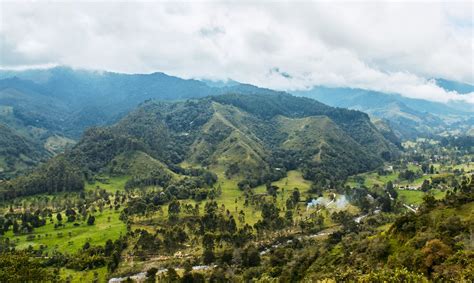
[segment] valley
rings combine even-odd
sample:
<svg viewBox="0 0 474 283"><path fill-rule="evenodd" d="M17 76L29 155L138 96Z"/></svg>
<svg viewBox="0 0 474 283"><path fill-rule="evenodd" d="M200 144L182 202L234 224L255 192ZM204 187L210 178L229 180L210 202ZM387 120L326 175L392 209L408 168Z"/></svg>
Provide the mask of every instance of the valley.
<svg viewBox="0 0 474 283"><path fill-rule="evenodd" d="M310 99L294 97L283 93L264 93L242 94L231 93L179 102L146 101L112 125L87 129L78 141L25 174L0 182L1 247L5 254L0 259L8 263L8 268L22 268L9 260L25 265L42 280L110 282L136 280L174 282L182 280L205 280L215 282L281 279L285 281L316 280L367 280L397 276L417 281L447 278L438 268L447 268L451 278L469 279L472 262L463 259L470 256L470 222L472 218L474 157L472 139L441 137L400 141L377 128L365 114L356 111L333 108ZM447 250L443 258L435 263L436 271L428 271L425 264L407 265L412 256L424 257L430 244ZM456 229L425 221L422 228L400 224L440 217L456 224ZM379 263L361 275L355 269L353 260L363 265L374 261ZM69 140L54 136L53 143L65 145ZM422 244L412 245L407 235L415 235ZM15 280L20 273L12 272L4 280ZM457 237L447 239L445 232Z"/></svg>
<svg viewBox="0 0 474 283"><path fill-rule="evenodd" d="M402 283L474 282L474 13L473 1L136 1L22 1L0 0L0 282L131 283L280 283L315 282Z"/></svg>

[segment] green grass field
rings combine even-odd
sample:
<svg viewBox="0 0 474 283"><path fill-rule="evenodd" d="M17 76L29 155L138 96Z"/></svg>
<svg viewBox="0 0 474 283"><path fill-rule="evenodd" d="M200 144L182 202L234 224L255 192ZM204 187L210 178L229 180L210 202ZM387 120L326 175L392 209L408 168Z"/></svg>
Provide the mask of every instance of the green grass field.
<svg viewBox="0 0 474 283"><path fill-rule="evenodd" d="M398 190L399 199L403 202L407 204L409 204L420 205L423 201L423 197L425 193L421 191L405 190ZM430 191L434 194L434 195L436 199L443 199L446 194L446 192L438 189L434 189Z"/></svg>
<svg viewBox="0 0 474 283"><path fill-rule="evenodd" d="M372 172L368 173L360 174L358 176L364 177L364 181L363 185L368 188L372 188L374 185L383 186L389 181L390 181L394 182L398 177L398 172L394 172L390 174L386 175L378 175L377 172ZM353 177L348 179L348 180L345 185L349 185L351 187L358 187L359 185L354 179Z"/></svg>
<svg viewBox="0 0 474 283"><path fill-rule="evenodd" d="M66 281L73 283L78 283L93 282L97 280L96 282L107 282L107 267L98 268L93 270L79 271L64 268L60 269L60 273L59 273L61 280Z"/></svg>
<svg viewBox="0 0 474 283"><path fill-rule="evenodd" d="M114 193L118 191L124 190L126 182L131 178L128 176L120 176L118 177L106 177L104 178L105 182L96 181L93 183L86 183L85 188L86 191L91 190L95 190L97 186L105 190L110 193Z"/></svg>
<svg viewBox="0 0 474 283"><path fill-rule="evenodd" d="M450 175L444 171L440 164L433 164L436 170L440 170L443 171L438 173L432 174L424 174L417 178L412 181L406 180L399 180L398 178L400 171L395 169L392 173L385 175L380 175L376 172L371 172L360 174L353 176L349 177L345 185L352 187L357 187L361 185L356 181L357 177L361 177L365 179L362 185L370 189L376 186L383 187L390 181L399 186L413 186L420 187L424 180L428 180L433 177L438 177ZM416 172L421 173L421 168L413 164L409 164L406 169ZM455 168L469 170L471 167L467 164L463 164L461 165L457 165L452 168Z"/></svg>
<svg viewBox="0 0 474 283"><path fill-rule="evenodd" d="M119 219L120 211L105 209L102 214L98 213L95 214L96 220L94 226L89 226L85 221L77 222L81 224L76 227L71 223L67 223L63 214L63 222L66 226L54 229L54 225L57 221L54 215L54 223L48 222L44 226L34 229L32 234L15 236L12 231L8 231L5 235L16 243L18 249L24 249L31 245L34 248L39 248L41 244L46 247L46 251L51 251L56 250L65 253L73 253L78 251L87 241L92 245L104 245L108 239L115 239L119 238L121 234L125 236L126 230L126 225Z"/></svg>

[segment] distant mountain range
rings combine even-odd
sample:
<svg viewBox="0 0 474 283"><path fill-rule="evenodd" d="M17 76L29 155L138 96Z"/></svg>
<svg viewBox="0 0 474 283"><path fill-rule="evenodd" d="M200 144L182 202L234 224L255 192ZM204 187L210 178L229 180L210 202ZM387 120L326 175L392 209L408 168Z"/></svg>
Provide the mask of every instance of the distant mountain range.
<svg viewBox="0 0 474 283"><path fill-rule="evenodd" d="M344 88L315 87L307 91L297 91L293 92L294 95L308 97L315 99L331 106L359 110L367 113L373 117L382 119L389 123L400 138L413 138L421 136L429 136L435 134L442 134L447 132L460 131L466 132L474 127L472 120L474 113L474 105L455 103L451 103L445 104L426 100L409 98L396 94L391 94L360 89ZM452 87L447 90L465 91L461 93L469 93L472 87L468 85L441 80L440 85Z"/></svg>
<svg viewBox="0 0 474 283"><path fill-rule="evenodd" d="M465 83L448 80L439 78L435 80L437 85L449 91L455 91L460 94L465 94L474 92L474 85L467 84Z"/></svg>

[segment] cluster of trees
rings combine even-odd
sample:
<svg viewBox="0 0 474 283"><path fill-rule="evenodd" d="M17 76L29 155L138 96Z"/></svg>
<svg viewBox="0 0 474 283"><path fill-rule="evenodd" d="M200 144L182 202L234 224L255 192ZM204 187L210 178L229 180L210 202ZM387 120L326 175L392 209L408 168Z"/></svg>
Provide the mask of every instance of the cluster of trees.
<svg viewBox="0 0 474 283"><path fill-rule="evenodd" d="M440 140L440 144L445 147L455 147L459 149L465 150L470 153L474 153L474 137L472 136L466 135L464 136L459 136L453 137L455 136L444 137Z"/></svg>
<svg viewBox="0 0 474 283"><path fill-rule="evenodd" d="M137 239L133 247L133 255L144 258L158 254L171 254L183 248L185 243L190 243L194 245L201 244L203 248L202 262L208 264L215 262L225 262L229 263L234 259L239 258L239 262L244 266L255 264L259 259L258 251L247 246L250 240L253 239L253 230L249 225L245 224L242 228L238 228L236 221L229 211L223 206L219 207L215 201L209 201L205 203L204 212L201 216L199 205L193 207L176 200L172 200L168 205L168 220L157 228L154 234L142 229L137 229L130 234L133 238ZM253 258L258 256L258 260Z"/></svg>
<svg viewBox="0 0 474 283"><path fill-rule="evenodd" d="M76 191L81 191L84 187L84 182L83 175L80 169L67 160L64 156L59 156L52 159L47 163L37 168L30 174L13 179L12 180L0 183L0 197L4 200L11 199L16 197L44 193L54 193Z"/></svg>
<svg viewBox="0 0 474 283"><path fill-rule="evenodd" d="M25 234L29 234L29 237L35 237L32 233L34 229L46 225L47 222L54 223L54 228L57 229L64 226L66 222L73 223L79 225L78 221L82 221L88 225L95 225L95 214L103 211L105 207L112 209L118 210L126 200L125 194L118 192L114 195L108 193L102 189L97 189L86 193L82 192L71 198L69 194L63 197L64 203L54 198L45 203L33 198L28 206L27 201L23 201L24 207L20 208L11 204L7 213L0 217L0 235L4 235L8 231L12 231L14 235ZM50 203L50 205L45 204Z"/></svg>
<svg viewBox="0 0 474 283"><path fill-rule="evenodd" d="M64 254L57 252L55 252L49 255L47 260L44 262L44 266L48 267L59 268L65 267L71 269L79 271L88 270L106 266L110 272L114 271L119 265L121 258L121 254L124 249L127 248L127 237L121 237L115 241L107 240L104 246L92 246L88 241L84 244L81 250L76 253L68 254Z"/></svg>
<svg viewBox="0 0 474 283"><path fill-rule="evenodd" d="M408 169L400 172L398 177L400 180L404 180L413 181L417 178L421 176L415 172L411 170Z"/></svg>
<svg viewBox="0 0 474 283"><path fill-rule="evenodd" d="M125 189L137 188L142 187L157 186L164 187L168 186L172 178L171 175L159 169L155 169L150 172L146 172L146 175L134 176L129 180L125 183Z"/></svg>
<svg viewBox="0 0 474 283"><path fill-rule="evenodd" d="M33 214L28 211L21 213L16 214L12 213L8 213L4 216L0 217L0 235L2 235L6 232L10 230L10 226L13 233L16 235L23 233L32 233L33 229L46 225L46 218L40 217L40 211L38 210Z"/></svg>
<svg viewBox="0 0 474 283"><path fill-rule="evenodd" d="M242 180L238 182L238 188L242 190L246 190L257 186L271 182L277 181L286 176L286 171L284 168L278 167L273 167L275 168L279 168L279 170L271 169L265 169L261 170L259 175L255 174L251 175L246 175Z"/></svg>
<svg viewBox="0 0 474 283"><path fill-rule="evenodd" d="M269 202L263 202L262 209L262 219L257 221L257 223L253 226L259 231L266 231L264 230L272 231L279 230L289 225L292 225L293 223L292 215L287 216L289 217L284 218L280 216L280 210L275 203ZM291 210L286 211L291 214Z"/></svg>
<svg viewBox="0 0 474 283"><path fill-rule="evenodd" d="M34 258L28 251L18 251L10 250L0 252L0 282L55 282L59 277L50 269L45 268L43 262L39 259Z"/></svg>
<svg viewBox="0 0 474 283"><path fill-rule="evenodd" d="M164 204L178 200L191 199L198 201L209 199L215 199L220 193L220 188L209 187L217 180L214 174L211 179L207 179L203 176L197 177L187 177L171 182L168 186L163 189L153 189L134 192L139 195L129 199L125 208L122 212L122 219L126 219L129 215L140 215L144 216L157 211L162 211L162 207Z"/></svg>

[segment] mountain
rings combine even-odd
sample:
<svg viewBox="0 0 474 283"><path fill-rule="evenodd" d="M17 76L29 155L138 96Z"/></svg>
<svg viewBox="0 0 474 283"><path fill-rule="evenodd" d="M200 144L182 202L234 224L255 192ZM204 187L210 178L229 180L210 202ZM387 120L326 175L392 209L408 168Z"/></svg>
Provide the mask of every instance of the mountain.
<svg viewBox="0 0 474 283"><path fill-rule="evenodd" d="M435 134L461 126L470 127L474 126L469 121L469 117L473 115L474 109L470 105L445 104L419 99L408 98L397 94L390 94L379 92L360 89L342 88L315 87L307 91L298 91L294 92L295 95L309 97L335 107L341 107L363 111L374 117L386 120L394 130L399 137L410 138Z"/></svg>
<svg viewBox="0 0 474 283"><path fill-rule="evenodd" d="M247 93L268 93L272 91L232 81L186 80L161 73L141 74L130 74L74 69L67 67L54 67L56 68L19 71L0 70L0 113L8 112L10 115L0 115L0 122L29 134L32 139L39 139L44 142L49 136L55 135L74 139L78 139L86 128L93 126L109 125L117 121L140 103L148 99L174 101L222 94L230 92ZM373 116L387 120L400 137L412 137L418 134L428 134L437 133L463 122L466 116L472 115L474 109L469 105L453 102L448 105L417 99L411 99L398 95L357 89L316 87L311 90L295 92L296 95L310 97L332 106L348 108L363 111ZM435 81L442 87L464 93L472 91L471 85L441 79Z"/></svg>
<svg viewBox="0 0 474 283"><path fill-rule="evenodd" d="M200 168L241 180L239 187L254 187L268 181L280 179L287 170L300 169L304 177L322 185L340 180L350 175L376 168L386 160L398 157L398 148L378 131L366 114L356 111L330 107L311 99L292 96L288 94L274 92L270 94L240 94L232 93L181 102L146 101L115 124L107 127L98 127L87 130L79 143L58 158L64 158L72 167L82 170L88 178L101 173L132 175L136 183L162 182L182 173L188 168ZM29 188L22 185L22 189L26 195Z"/></svg>
<svg viewBox="0 0 474 283"><path fill-rule="evenodd" d="M7 126L0 123L0 179L8 178L26 170L28 167L36 165L41 161L49 156L48 152L39 144L37 144L33 141L23 136Z"/></svg>
<svg viewBox="0 0 474 283"><path fill-rule="evenodd" d="M223 146L229 141L223 141L221 145L211 143L203 137L192 146L195 151L189 160L194 162L209 161L213 158L208 156L211 152L223 159L232 160L225 155L245 154L249 156L249 168L266 163L265 146L260 145L258 131L263 129L247 129L252 135L243 135L243 128L250 128L241 121L260 119L272 119L277 115L293 118L304 118L301 113L317 116L322 113L309 111L305 105L291 106L292 101L286 101L279 92L233 81L210 81L186 80L161 73L143 74L125 74L73 69L66 67L58 67L50 69L18 71L0 71L0 122L14 130L35 143L40 144L54 154L60 153L66 147L78 140L87 128L108 126L118 122L145 100L178 101L233 93L253 95L252 101L241 98L233 100L228 97L226 103L216 98L214 102L235 107L231 115L228 108L212 105L221 110L220 116L214 117L204 130L212 136L215 130L230 131L239 121L241 130L232 132L233 137L241 142L231 150L224 152L214 152L215 147ZM465 106L447 105L423 100L411 99L394 94L388 94L358 89L316 87L309 91L295 92L296 95L313 98L329 105L363 111L369 114L385 139L397 144L399 138L412 138L440 133L468 132L473 129ZM329 118L340 128L347 133L351 133L351 139L360 144L356 133L366 129L353 129L342 124L335 116ZM319 126L328 129L333 126L321 119L314 119L298 122L316 130ZM269 104L265 101L266 96L276 95L290 105ZM289 131L284 128L267 128L262 130L279 132L283 135L290 135ZM310 103L311 107L323 111L326 106ZM262 116L261 106L274 112L262 111L268 115ZM274 124L284 123L282 119L275 119ZM370 148L378 153L377 144ZM257 107L253 107L250 103L256 103ZM383 120L376 123L374 119ZM304 111L297 107L303 107Z"/></svg>
<svg viewBox="0 0 474 283"><path fill-rule="evenodd" d="M435 79L436 83L438 86L443 88L448 91L455 91L460 94L466 94L474 92L474 85L469 84L465 83L448 80L439 78Z"/></svg>
<svg viewBox="0 0 474 283"><path fill-rule="evenodd" d="M65 67L57 67L49 69L18 71L0 71L0 122L29 140L55 154L62 152L64 148L79 139L85 129L94 126L110 125L117 121L140 103L148 99L171 100L182 100L190 98L207 96L216 93L215 89L202 82L194 80L185 80L160 73L133 75L83 70L76 70ZM25 167L17 162L11 162L10 172L18 172L12 168L16 166ZM0 155L1 159L10 158L4 150Z"/></svg>
<svg viewBox="0 0 474 283"><path fill-rule="evenodd" d="M213 90L204 83L194 80L186 80L159 73L133 75L83 70L76 70L65 67L58 67L50 69L22 71L18 72L8 71L0 71L0 106L5 107L13 107L12 112L19 124L35 127L72 138L78 138L87 127L112 123L142 102L147 99L177 100L210 95Z"/></svg>
<svg viewBox="0 0 474 283"><path fill-rule="evenodd" d="M56 135L74 139L78 139L86 128L93 126L109 125L116 122L139 104L146 100L151 99L166 101L177 101L214 95L235 91L242 93L271 93L272 91L238 83L233 81L223 82L188 80L167 75L163 73L141 74L127 74L75 69L66 67L54 67L56 68L19 71L0 70L0 122L28 134L31 138L40 140L44 142L49 136Z"/></svg>

